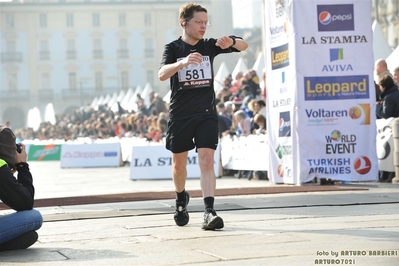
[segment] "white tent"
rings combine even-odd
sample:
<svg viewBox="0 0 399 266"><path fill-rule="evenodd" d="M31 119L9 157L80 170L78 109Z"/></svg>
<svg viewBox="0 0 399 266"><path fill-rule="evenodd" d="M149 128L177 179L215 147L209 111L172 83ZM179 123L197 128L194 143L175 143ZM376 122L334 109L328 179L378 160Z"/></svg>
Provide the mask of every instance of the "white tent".
<svg viewBox="0 0 399 266"><path fill-rule="evenodd" d="M168 105L170 102L171 90L169 90L167 94L163 97L163 101L165 101Z"/></svg>
<svg viewBox="0 0 399 266"><path fill-rule="evenodd" d="M95 108L97 105L99 98L97 97L95 97L92 102L90 106L93 108Z"/></svg>
<svg viewBox="0 0 399 266"><path fill-rule="evenodd" d="M117 99L115 100L120 103L121 103L125 96L125 91L123 90L121 90L118 95Z"/></svg>
<svg viewBox="0 0 399 266"><path fill-rule="evenodd" d="M128 104L130 100L133 95L134 92L133 91L131 88L129 88L126 93L122 101L121 102L121 107L125 110L129 109L128 108Z"/></svg>
<svg viewBox="0 0 399 266"><path fill-rule="evenodd" d="M27 127L30 128L31 128L35 131L37 131L39 128L42 121L40 111L38 107L34 107L28 111L27 123Z"/></svg>
<svg viewBox="0 0 399 266"><path fill-rule="evenodd" d="M388 64L388 70L393 74L395 68L398 67L399 67L399 44L394 51L386 58L387 66Z"/></svg>
<svg viewBox="0 0 399 266"><path fill-rule="evenodd" d="M376 19L373 23L372 27L373 35L373 45L374 61L375 61L382 58L385 59L391 54L392 50L388 44L377 20Z"/></svg>
<svg viewBox="0 0 399 266"><path fill-rule="evenodd" d="M102 105L107 105L109 101L110 101L112 96L109 94L107 94L104 99L100 104L100 102L97 104Z"/></svg>
<svg viewBox="0 0 399 266"><path fill-rule="evenodd" d="M105 98L102 94L98 99L94 106L91 107L97 110L99 106L100 105L101 105Z"/></svg>
<svg viewBox="0 0 399 266"><path fill-rule="evenodd" d="M118 97L118 93L116 92L114 92L111 97L107 104L107 105L110 109L114 104L116 101Z"/></svg>
<svg viewBox="0 0 399 266"><path fill-rule="evenodd" d="M252 68L252 69L256 71L257 76L260 77L262 76L263 70L265 67L265 65L263 53L259 53L259 54Z"/></svg>
<svg viewBox="0 0 399 266"><path fill-rule="evenodd" d="M216 92L220 91L223 87L223 84L224 80L230 73L225 63L223 62L222 62L219 68L217 73L214 78L214 88L215 92Z"/></svg>
<svg viewBox="0 0 399 266"><path fill-rule="evenodd" d="M51 123L53 125L57 124L56 123L56 120L54 108L52 103L48 103L46 106L45 111L45 116L44 120Z"/></svg>
<svg viewBox="0 0 399 266"><path fill-rule="evenodd" d="M150 95L152 91L153 93L153 90L150 84L148 83L147 83L144 88L141 94L142 99L143 98L145 106L148 108L149 107L151 103L150 100Z"/></svg>
<svg viewBox="0 0 399 266"><path fill-rule="evenodd" d="M248 68L244 62L242 58L239 58L239 59L232 73L232 77L234 81L236 74L237 76L237 73L241 71L242 72L245 74L246 71L248 71Z"/></svg>
<svg viewBox="0 0 399 266"><path fill-rule="evenodd" d="M130 113L132 111L136 111L138 110L137 99L138 98L137 96L139 93L141 97L141 95L143 90L140 85L138 85L127 105L126 111L127 109Z"/></svg>

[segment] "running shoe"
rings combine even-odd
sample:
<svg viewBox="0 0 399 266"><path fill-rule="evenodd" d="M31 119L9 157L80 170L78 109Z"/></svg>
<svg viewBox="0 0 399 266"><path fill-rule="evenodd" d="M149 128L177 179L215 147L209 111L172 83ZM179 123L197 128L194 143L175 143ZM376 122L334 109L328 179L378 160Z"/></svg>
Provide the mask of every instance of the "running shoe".
<svg viewBox="0 0 399 266"><path fill-rule="evenodd" d="M181 226L185 226L189 221L189 215L187 210L187 206L189 202L190 197L187 191L186 194L186 200L184 201L177 201L176 199L176 207L174 215L174 218L176 225Z"/></svg>
<svg viewBox="0 0 399 266"><path fill-rule="evenodd" d="M222 218L218 216L217 215L214 209L208 208L205 211L204 216L204 220L202 224L202 229L207 230L211 230L220 229L224 227L224 223Z"/></svg>

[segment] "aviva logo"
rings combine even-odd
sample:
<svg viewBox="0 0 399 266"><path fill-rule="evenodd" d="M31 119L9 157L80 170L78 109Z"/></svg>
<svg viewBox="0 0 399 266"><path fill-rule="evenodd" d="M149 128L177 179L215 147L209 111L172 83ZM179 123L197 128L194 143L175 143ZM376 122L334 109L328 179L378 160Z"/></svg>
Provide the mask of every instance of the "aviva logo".
<svg viewBox="0 0 399 266"><path fill-rule="evenodd" d="M339 60L343 60L343 49L341 48L333 48L335 49L330 49L330 62L336 61Z"/></svg>

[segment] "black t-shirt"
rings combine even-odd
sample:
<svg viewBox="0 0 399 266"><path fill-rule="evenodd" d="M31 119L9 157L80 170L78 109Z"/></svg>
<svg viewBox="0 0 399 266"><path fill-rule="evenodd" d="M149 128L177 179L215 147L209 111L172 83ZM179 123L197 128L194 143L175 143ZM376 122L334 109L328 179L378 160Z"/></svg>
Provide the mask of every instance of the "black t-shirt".
<svg viewBox="0 0 399 266"><path fill-rule="evenodd" d="M208 39L201 39L197 44L193 46L184 42L181 38L165 45L164 53L159 67L174 63L187 57L190 53L197 52L203 56L203 62L199 65L190 65L180 70L170 78L171 93L169 110L171 119L183 119L198 114L203 114L207 113L216 114L215 105L215 95L213 81L214 76L213 65L214 58L219 54L223 53L240 52L234 48L222 49L215 45L217 40L212 38Z"/></svg>

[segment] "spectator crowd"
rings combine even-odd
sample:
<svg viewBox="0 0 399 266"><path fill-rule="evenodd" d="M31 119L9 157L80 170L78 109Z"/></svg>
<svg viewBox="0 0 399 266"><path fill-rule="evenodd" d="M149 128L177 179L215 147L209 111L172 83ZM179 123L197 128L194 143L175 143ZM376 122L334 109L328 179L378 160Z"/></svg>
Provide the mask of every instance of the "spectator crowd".
<svg viewBox="0 0 399 266"><path fill-rule="evenodd" d="M13 129L17 138L22 141L27 140L57 140L72 141L80 138L101 139L106 139L114 137L135 137L144 138L150 141L161 142L166 133L168 118L168 105L157 93L151 92L150 97L150 105L146 106L143 98L137 95L137 111L127 111L118 103L118 109L116 112L105 104L93 107L89 104L76 109L72 113L56 114L56 123L42 122L37 130L29 127L25 128ZM223 89L216 93L216 106L220 119L219 123L220 137L230 134L244 135L264 133L266 129L265 94L264 82L259 83L259 79L254 70L250 70L245 73L239 72L233 80L230 74L225 78ZM263 131L259 130L259 126L254 119L257 114L258 120L262 120Z"/></svg>

